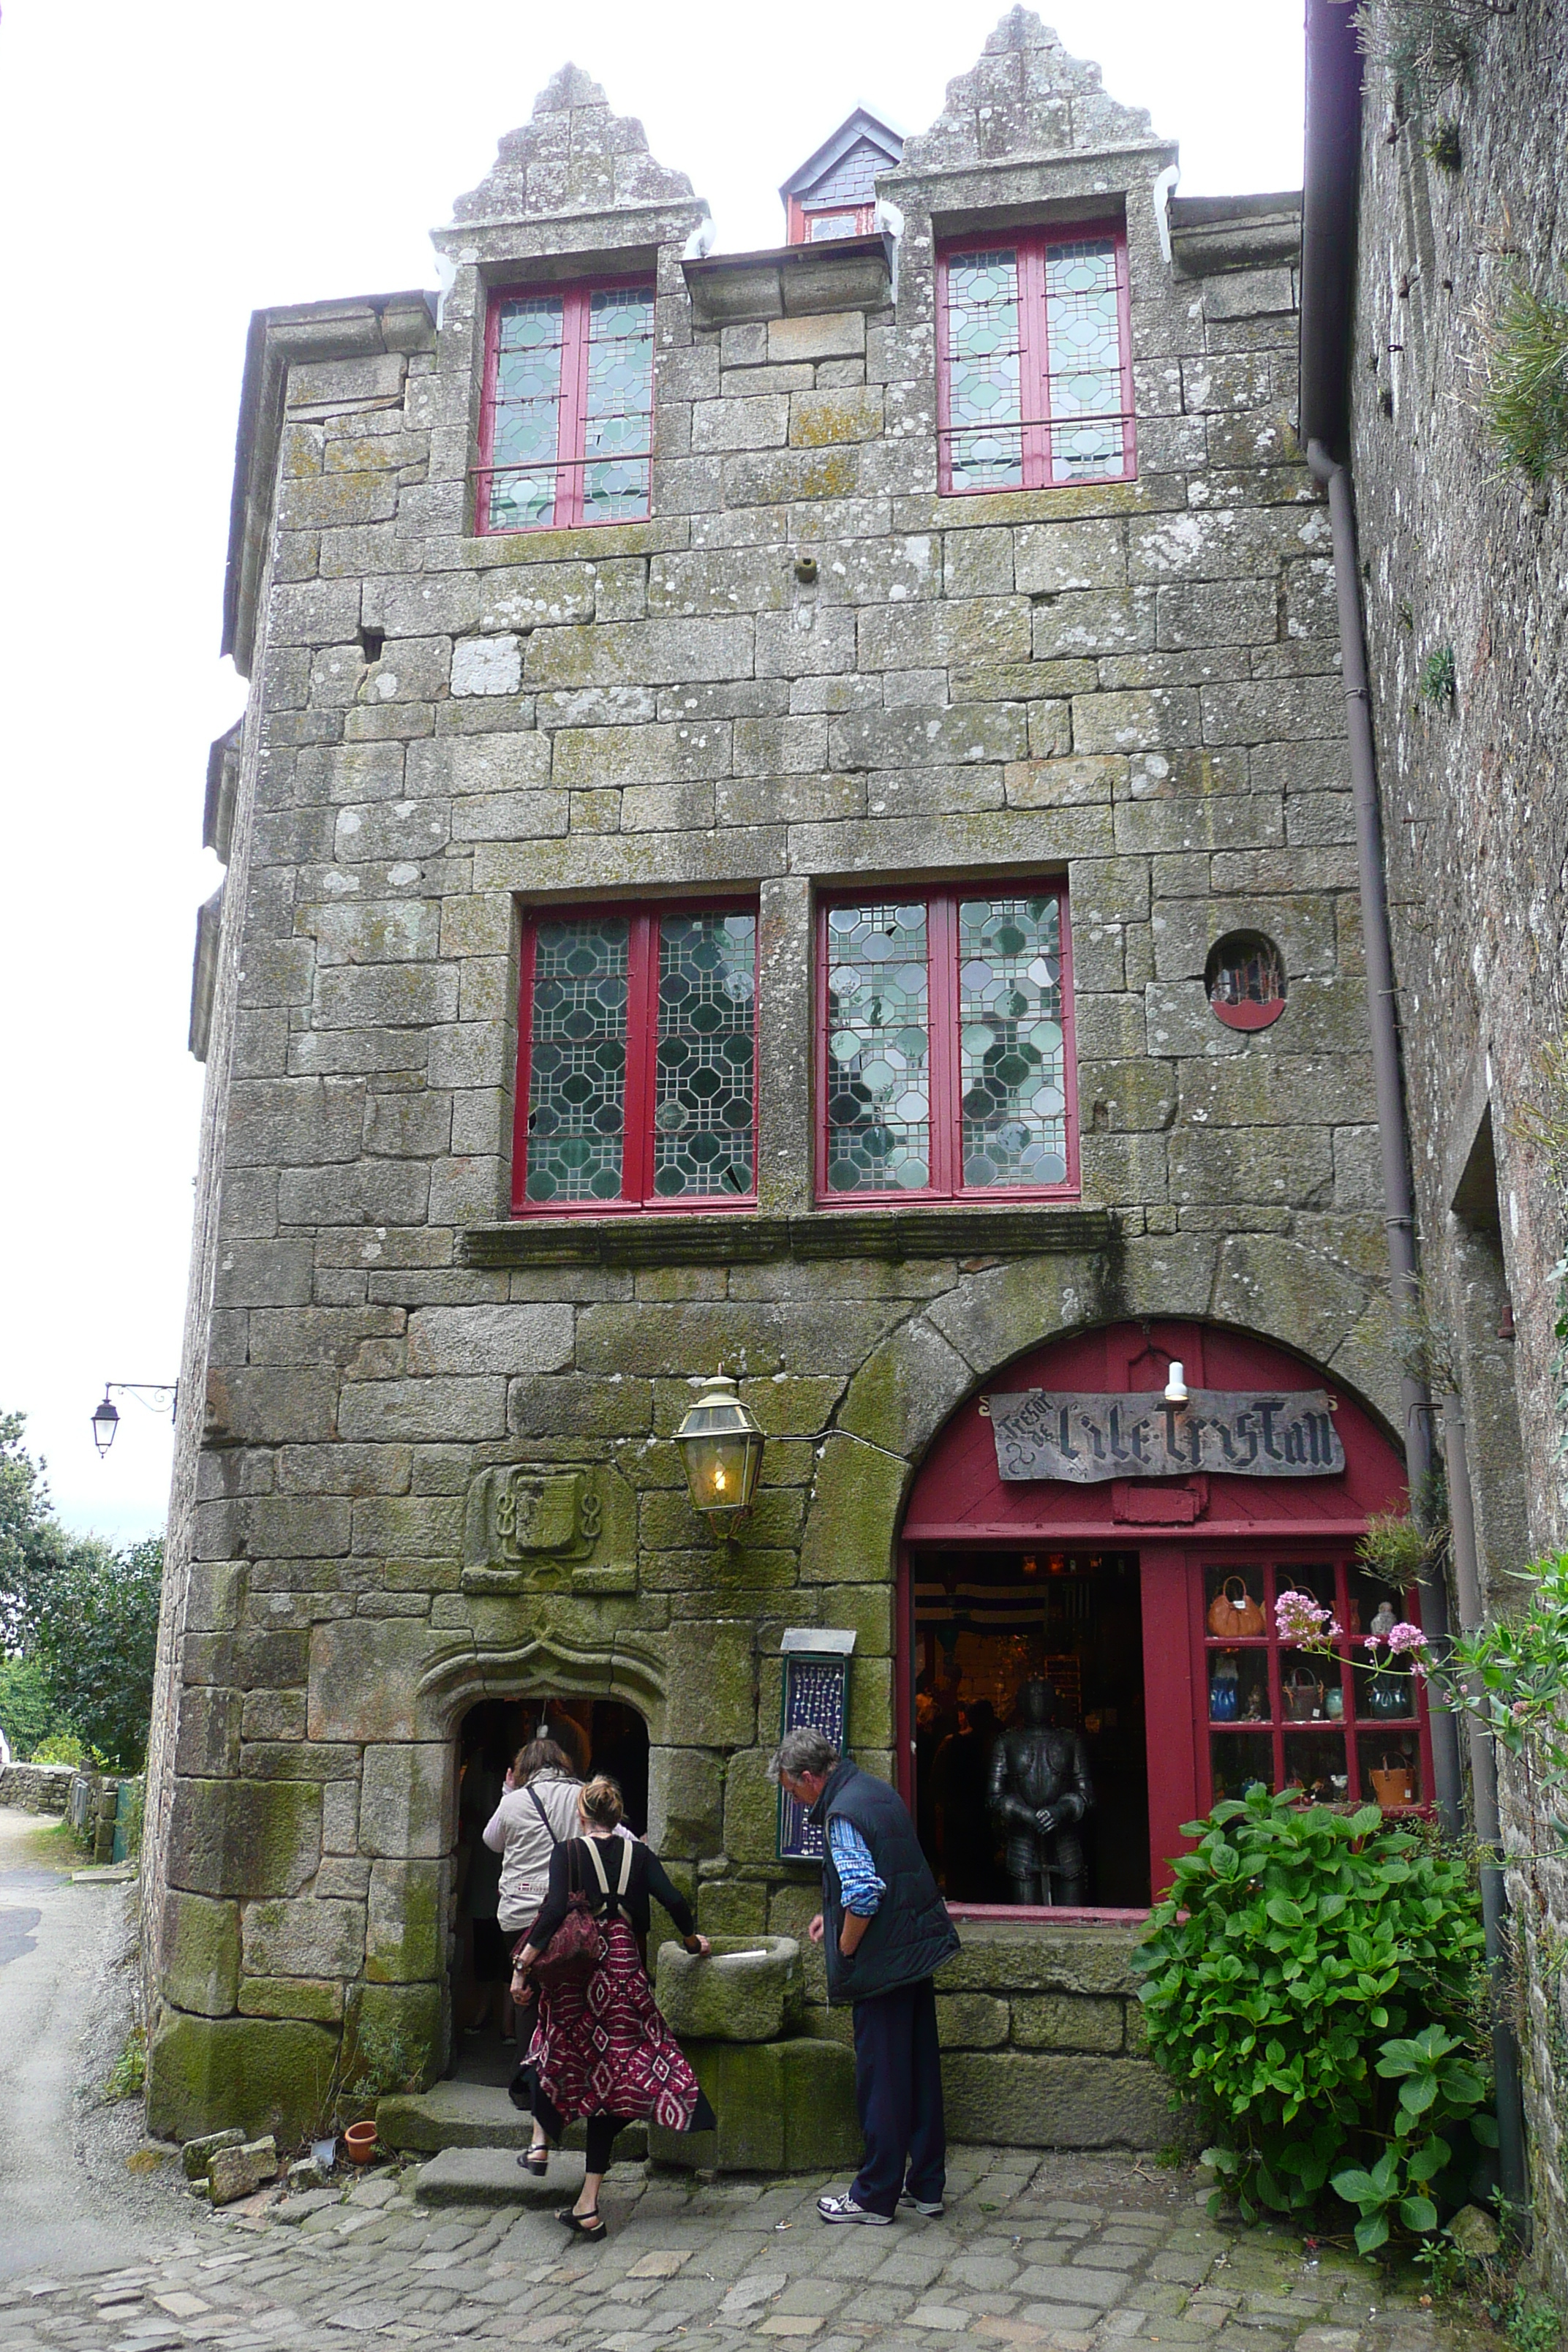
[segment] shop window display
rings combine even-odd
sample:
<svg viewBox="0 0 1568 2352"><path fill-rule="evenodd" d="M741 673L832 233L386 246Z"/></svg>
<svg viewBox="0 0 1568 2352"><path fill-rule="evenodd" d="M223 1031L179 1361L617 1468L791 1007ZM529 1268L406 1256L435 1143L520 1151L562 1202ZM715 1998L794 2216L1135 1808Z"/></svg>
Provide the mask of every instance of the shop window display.
<svg viewBox="0 0 1568 2352"><path fill-rule="evenodd" d="M912 1579L915 1679L916 1814L922 1843L950 1903L1005 1906L1138 1907L1149 1901L1148 1823L1142 1625L1137 1555L1120 1552L943 1552L915 1561Z"/></svg>
<svg viewBox="0 0 1568 2352"><path fill-rule="evenodd" d="M1428 1778L1417 1685L1411 1673L1401 1666L1385 1638L1400 1614L1418 1622L1414 1589L1399 1605L1349 1559L1301 1564L1260 1561L1208 1566L1203 1577L1203 1633L1209 1729L1207 1744L1212 1801L1245 1795L1251 1785L1300 1790L1317 1802L1353 1804L1371 1800L1391 1811L1416 1808L1427 1801ZM1279 1631L1279 1602L1286 1593L1303 1595L1333 1626L1330 1654L1302 1648Z"/></svg>

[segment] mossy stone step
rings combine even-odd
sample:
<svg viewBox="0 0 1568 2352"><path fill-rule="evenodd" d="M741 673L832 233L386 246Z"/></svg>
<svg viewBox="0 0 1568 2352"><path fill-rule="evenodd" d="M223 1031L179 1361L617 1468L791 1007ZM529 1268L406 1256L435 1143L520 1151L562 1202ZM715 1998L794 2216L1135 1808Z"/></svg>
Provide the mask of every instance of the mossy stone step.
<svg viewBox="0 0 1568 2352"><path fill-rule="evenodd" d="M533 2135L531 2118L512 2106L504 2088L458 2079L440 2082L425 2093L390 2095L378 2100L375 2117L379 2137L385 2146L414 2154L459 2149L504 2153L522 2180L529 2179L514 2164L514 2154L527 2147ZM647 2154L647 2127L639 2124L626 2126L614 2145L616 2160L638 2160ZM584 2126L571 2125L564 2143L568 2149L583 2147Z"/></svg>

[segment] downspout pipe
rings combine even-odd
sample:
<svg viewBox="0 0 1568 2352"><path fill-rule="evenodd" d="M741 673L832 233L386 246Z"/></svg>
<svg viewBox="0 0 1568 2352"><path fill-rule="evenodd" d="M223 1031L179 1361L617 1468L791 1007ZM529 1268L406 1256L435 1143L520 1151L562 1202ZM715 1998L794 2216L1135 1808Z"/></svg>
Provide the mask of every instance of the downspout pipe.
<svg viewBox="0 0 1568 2352"><path fill-rule="evenodd" d="M1520 2053L1514 2025L1502 2001L1507 1950L1507 1900L1503 1876L1501 1828L1495 1748L1485 1727L1471 1717L1468 1734L1471 1791L1477 1837L1484 1855L1479 1873L1487 1957L1494 1990L1492 2038L1499 2130L1500 2186L1510 2210L1522 2227L1529 2209L1529 2177L1524 2138ZM1451 1391L1442 1398L1442 1431L1450 1506L1455 1580L1461 1624L1468 1633L1479 1629L1483 1611L1463 1399Z"/></svg>
<svg viewBox="0 0 1568 2352"><path fill-rule="evenodd" d="M1314 439L1306 453L1312 475L1327 488L1331 526L1342 664L1351 765L1374 1084L1390 1266L1394 1302L1412 1315L1418 1305L1418 1270L1407 1130L1400 1059L1384 848L1365 650L1357 541L1349 470ZM1457 1725L1450 1711L1433 1706L1431 1713L1436 1800L1449 1838L1462 1834L1463 1805ZM1424 1383L1406 1372L1401 1389L1407 1482L1413 1498L1423 1491L1432 1468L1431 1405ZM1440 1571L1421 1586L1426 1629L1441 1652L1450 1633L1445 1582Z"/></svg>

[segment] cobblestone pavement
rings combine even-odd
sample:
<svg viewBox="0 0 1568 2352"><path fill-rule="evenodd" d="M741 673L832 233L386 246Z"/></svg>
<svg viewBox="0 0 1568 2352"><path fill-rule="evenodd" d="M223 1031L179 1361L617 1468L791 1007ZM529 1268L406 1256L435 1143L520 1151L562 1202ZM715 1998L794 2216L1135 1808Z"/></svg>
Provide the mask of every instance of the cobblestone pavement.
<svg viewBox="0 0 1568 2352"><path fill-rule="evenodd" d="M307 2347L379 2344L549 2345L552 2352L714 2352L793 2341L818 2352L950 2346L962 2337L1000 2352L1103 2352L1121 2344L1215 2345L1220 2352L1447 2352L1466 2340L1378 2272L1331 2249L1310 2256L1298 2236L1223 2229L1207 2221L1194 2178L1139 2161L964 2153L953 2168L945 2219L902 2216L891 2230L822 2226L813 2210L819 2181L686 2183L626 2165L605 2182L608 2242L585 2249L566 2239L552 2215L580 2179L580 2159L560 2158L543 2194L524 2210L421 2205L416 2172L374 2174L347 2190L271 2203L266 2195L218 2215L196 2210L176 2242L139 2246L126 2268L61 2281L25 2275L0 2286L0 2351L158 2352L182 2345Z"/></svg>

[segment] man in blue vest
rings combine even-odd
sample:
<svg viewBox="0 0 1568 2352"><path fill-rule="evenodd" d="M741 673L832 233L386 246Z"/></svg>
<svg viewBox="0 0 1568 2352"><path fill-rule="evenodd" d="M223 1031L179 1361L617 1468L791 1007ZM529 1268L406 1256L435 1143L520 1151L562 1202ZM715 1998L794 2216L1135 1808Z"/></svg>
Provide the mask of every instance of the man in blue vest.
<svg viewBox="0 0 1568 2352"><path fill-rule="evenodd" d="M848 2192L817 2200L824 2221L887 2225L900 2205L930 2217L942 2214L945 2170L945 2135L932 1971L959 1948L958 1939L903 1801L889 1785L842 1759L822 1733L805 1727L788 1731L772 1759L770 1772L824 1832L824 1912L812 1920L808 1934L825 1948L829 2001L853 2004L857 2098L865 2147L860 2168Z"/></svg>

